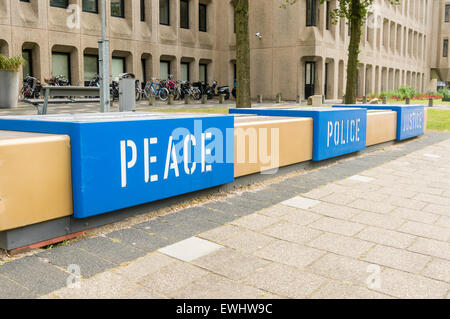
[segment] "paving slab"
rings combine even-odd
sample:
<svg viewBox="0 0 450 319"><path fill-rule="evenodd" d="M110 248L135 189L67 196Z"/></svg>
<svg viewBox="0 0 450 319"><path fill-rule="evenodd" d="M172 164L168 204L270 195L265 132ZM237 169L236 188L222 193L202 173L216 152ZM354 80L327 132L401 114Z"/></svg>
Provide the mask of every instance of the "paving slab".
<svg viewBox="0 0 450 319"><path fill-rule="evenodd" d="M343 283L335 281L332 281L311 296L312 299L391 299L392 297L361 287L352 285L348 283Z"/></svg>
<svg viewBox="0 0 450 319"><path fill-rule="evenodd" d="M327 279L320 276L297 270L291 266L276 263L275 263L258 270L243 281L247 284L264 290L284 297L293 298L305 298L311 295L323 285L327 283Z"/></svg>
<svg viewBox="0 0 450 319"><path fill-rule="evenodd" d="M319 201L304 197L298 196L297 196L290 199L283 201L281 204L292 207L302 209L308 209L313 207L319 204L320 203Z"/></svg>
<svg viewBox="0 0 450 319"><path fill-rule="evenodd" d="M318 230L294 224L287 221L282 221L280 222L269 226L262 231L264 234L283 240L301 244L308 242L316 238L322 234L322 232Z"/></svg>
<svg viewBox="0 0 450 319"><path fill-rule="evenodd" d="M381 274L381 288L374 288L373 290L398 298L413 299L427 299L444 298L450 288L450 286L446 283L405 272L393 269L385 269Z"/></svg>
<svg viewBox="0 0 450 319"><path fill-rule="evenodd" d="M174 297L176 291L188 286L193 282L209 274L207 271L193 265L179 261L176 261L142 278L138 283L152 291L167 297Z"/></svg>
<svg viewBox="0 0 450 319"><path fill-rule="evenodd" d="M367 281L370 275L370 263L349 257L337 255L333 253L328 253L307 267L307 271L329 278L343 282L349 283L363 287L367 287Z"/></svg>
<svg viewBox="0 0 450 319"><path fill-rule="evenodd" d="M246 231L231 238L224 240L223 243L225 246L247 253L252 253L263 248L272 243L276 241L276 239L257 232L251 231Z"/></svg>
<svg viewBox="0 0 450 319"><path fill-rule="evenodd" d="M66 285L70 274L50 264L43 261L34 255L29 257L26 257L6 263L0 267L0 275L2 275L8 279L12 280L32 292L30 294L44 295L60 288ZM8 285L8 287L13 288L13 291L20 292L15 285Z"/></svg>
<svg viewBox="0 0 450 319"><path fill-rule="evenodd" d="M167 245L167 241L164 238L150 234L142 230L131 227L111 232L105 235L113 241L119 242L147 252L151 252L156 250L162 246Z"/></svg>
<svg viewBox="0 0 450 319"><path fill-rule="evenodd" d="M50 263L58 266L66 270L71 265L78 265L81 273L80 273L82 278L87 278L115 267L115 264L102 258L81 249L65 245L67 246L60 246L37 254L37 256L46 260Z"/></svg>
<svg viewBox="0 0 450 319"><path fill-rule="evenodd" d="M392 268L401 270L413 273L420 273L431 260L431 258L427 256L411 252L405 250L381 245L377 245L368 252L368 253L361 259L370 263L386 266Z"/></svg>
<svg viewBox="0 0 450 319"><path fill-rule="evenodd" d="M411 245L417 238L414 236L398 232L380 228L370 226L362 231L355 237L368 241L387 246L395 247L396 248L405 249Z"/></svg>
<svg viewBox="0 0 450 319"><path fill-rule="evenodd" d="M115 264L119 264L144 256L145 252L128 245L125 245L119 242L116 242L109 238L100 236L101 237L88 238L74 243L69 246L84 250L99 257L111 262Z"/></svg>
<svg viewBox="0 0 450 319"><path fill-rule="evenodd" d="M250 274L270 263L269 261L253 256L239 252L229 248L223 248L215 252L195 260L192 263L202 268L234 280L240 280L246 277Z"/></svg>
<svg viewBox="0 0 450 319"><path fill-rule="evenodd" d="M434 279L446 282L450 284L450 261L436 258L432 260L432 262L428 264L426 268L422 273L425 276Z"/></svg>
<svg viewBox="0 0 450 319"><path fill-rule="evenodd" d="M265 291L225 278L214 274L210 274L192 283L188 286L174 293L174 297L178 299L256 299L265 295Z"/></svg>
<svg viewBox="0 0 450 319"><path fill-rule="evenodd" d="M261 249L254 253L254 255L267 260L276 261L276 262L300 268L304 268L325 254L325 252L299 244L282 241L277 241Z"/></svg>
<svg viewBox="0 0 450 319"><path fill-rule="evenodd" d="M374 244L369 242L354 238L346 236L329 233L325 233L307 244L308 246L341 255L355 258L359 257L368 251Z"/></svg>
<svg viewBox="0 0 450 319"><path fill-rule="evenodd" d="M35 298L38 296L35 294L30 290L20 285L12 280L1 275L0 276L0 299L28 299Z"/></svg>
<svg viewBox="0 0 450 319"><path fill-rule="evenodd" d="M196 237L192 237L176 243L169 246L164 247L158 250L159 252L169 256L183 261L190 262L201 257L205 256L218 250L222 248L223 246L217 244L207 240Z"/></svg>

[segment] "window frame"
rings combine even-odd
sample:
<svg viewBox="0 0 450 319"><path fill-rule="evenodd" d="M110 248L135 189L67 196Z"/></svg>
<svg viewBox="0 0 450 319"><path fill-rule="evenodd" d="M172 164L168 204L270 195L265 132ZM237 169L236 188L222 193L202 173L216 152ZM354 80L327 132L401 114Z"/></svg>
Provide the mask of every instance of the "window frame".
<svg viewBox="0 0 450 319"><path fill-rule="evenodd" d="M190 29L190 19L189 0L180 0L180 28L186 29ZM181 7L181 3L185 3L186 4L186 8L187 12L186 11L187 17L186 16L187 24L188 25L184 26L182 24L182 20Z"/></svg>
<svg viewBox="0 0 450 319"><path fill-rule="evenodd" d="M84 78L86 74L85 63L85 57L89 57L94 58L95 56L96 60L96 64L97 74L98 76L100 73L100 69L99 56L95 54L83 54L83 68ZM84 79L85 83L86 81L90 81L92 79L88 80Z"/></svg>
<svg viewBox="0 0 450 319"><path fill-rule="evenodd" d="M200 79L200 69L203 65L205 69L204 76L204 81L203 81L204 83L208 83L208 63L199 63L199 81L202 82L201 80Z"/></svg>
<svg viewBox="0 0 450 319"><path fill-rule="evenodd" d="M187 76L187 80L189 83L190 79L190 62L181 62L180 65L180 79L182 74L181 69L181 65L186 65L187 69L187 73L186 71Z"/></svg>
<svg viewBox="0 0 450 319"><path fill-rule="evenodd" d="M53 51L51 52L52 62L52 66L51 75L54 76L61 75L59 74L54 74L53 71L53 55L62 55L67 57L68 64L68 80L70 85L72 82L72 76L71 67L72 69L71 60L71 53L65 52Z"/></svg>
<svg viewBox="0 0 450 319"><path fill-rule="evenodd" d="M118 0L120 1L120 5L121 11L120 15L113 14L112 5L113 4L112 0L111 0L110 4L111 8L111 17L121 18L125 18L125 5L124 0Z"/></svg>
<svg viewBox="0 0 450 319"><path fill-rule="evenodd" d="M162 25L166 26L170 26L170 0L160 0L159 3L159 24ZM166 23L161 21L161 1L165 1L167 5L167 19L168 19Z"/></svg>
<svg viewBox="0 0 450 319"><path fill-rule="evenodd" d="M28 67L29 71L29 76L30 76L34 77L33 62L33 50L31 49L22 49L22 58L25 51L28 55L28 59L29 58L27 62ZM25 75L23 74L23 70L22 73L24 77ZM27 2L29 1L25 1L23 2Z"/></svg>
<svg viewBox="0 0 450 319"><path fill-rule="evenodd" d="M65 0L65 5L63 4L59 4L52 2L55 0L50 0L50 6L53 7L67 9L69 4L69 0ZM30 1L25 1L28 2Z"/></svg>
<svg viewBox="0 0 450 319"><path fill-rule="evenodd" d="M99 9L98 0L94 0L95 2L95 9L94 11L88 10L84 8L83 1L82 2L82 12L91 13L97 14L99 13Z"/></svg>
<svg viewBox="0 0 450 319"><path fill-rule="evenodd" d="M317 1L315 0L306 0L306 8L305 12L306 16L306 26L309 27L313 27L317 26Z"/></svg>
<svg viewBox="0 0 450 319"><path fill-rule="evenodd" d="M448 4L445 4L444 11L444 22L446 23L450 22L450 3L446 3Z"/></svg>
<svg viewBox="0 0 450 319"><path fill-rule="evenodd" d="M207 20L208 12L208 6L207 4L199 3L199 31L202 32L208 32L208 18ZM204 8L204 28L202 28L202 22L201 24L202 17L201 12L201 8Z"/></svg>
<svg viewBox="0 0 450 319"><path fill-rule="evenodd" d="M145 0L140 0L140 20L141 22L145 22L146 20L146 14L145 10L146 12Z"/></svg>
<svg viewBox="0 0 450 319"><path fill-rule="evenodd" d="M449 44L449 39L443 39L443 44L442 51L443 49L442 55L444 58L448 58Z"/></svg>

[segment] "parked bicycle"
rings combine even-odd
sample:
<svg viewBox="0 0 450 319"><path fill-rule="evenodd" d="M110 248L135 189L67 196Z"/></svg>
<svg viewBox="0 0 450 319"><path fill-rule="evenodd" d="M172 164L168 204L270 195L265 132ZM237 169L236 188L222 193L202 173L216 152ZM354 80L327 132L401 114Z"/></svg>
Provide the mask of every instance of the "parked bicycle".
<svg viewBox="0 0 450 319"><path fill-rule="evenodd" d="M69 80L63 75L55 75L57 76L53 76L50 78L45 80L46 83L51 86L69 86L70 84Z"/></svg>
<svg viewBox="0 0 450 319"><path fill-rule="evenodd" d="M36 78L31 76L27 76L23 81L23 86L21 90L21 99L37 99L40 97L40 93L42 86L40 81Z"/></svg>
<svg viewBox="0 0 450 319"><path fill-rule="evenodd" d="M168 99L169 91L165 86L167 86L166 85L165 81L158 81L155 77L154 79L153 77L151 82L147 82L144 89L142 93L144 98L149 100L150 96L153 96L158 97L161 101L165 101Z"/></svg>

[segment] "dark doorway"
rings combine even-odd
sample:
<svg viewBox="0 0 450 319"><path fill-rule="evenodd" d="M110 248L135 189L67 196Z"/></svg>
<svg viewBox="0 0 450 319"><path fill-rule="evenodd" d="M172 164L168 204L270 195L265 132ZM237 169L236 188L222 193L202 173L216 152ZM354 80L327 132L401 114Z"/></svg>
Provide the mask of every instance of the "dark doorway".
<svg viewBox="0 0 450 319"><path fill-rule="evenodd" d="M315 93L315 62L305 62L305 99L307 99Z"/></svg>
<svg viewBox="0 0 450 319"><path fill-rule="evenodd" d="M328 90L328 69L329 63L325 63L325 67L324 84L324 97L327 98L328 96L327 92Z"/></svg>

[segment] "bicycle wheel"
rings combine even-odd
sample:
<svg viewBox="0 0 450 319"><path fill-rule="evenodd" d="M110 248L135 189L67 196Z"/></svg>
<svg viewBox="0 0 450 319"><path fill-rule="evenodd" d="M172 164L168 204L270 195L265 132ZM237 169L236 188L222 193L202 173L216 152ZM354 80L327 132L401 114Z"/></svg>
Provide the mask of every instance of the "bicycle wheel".
<svg viewBox="0 0 450 319"><path fill-rule="evenodd" d="M140 101L141 97L141 91L138 89L136 89L135 98L136 102Z"/></svg>
<svg viewBox="0 0 450 319"><path fill-rule="evenodd" d="M159 98L161 101L165 101L167 100L169 95L169 91L165 88L161 88L159 92Z"/></svg>

